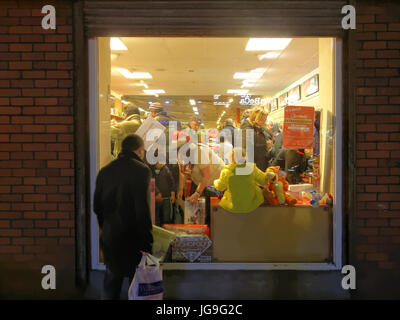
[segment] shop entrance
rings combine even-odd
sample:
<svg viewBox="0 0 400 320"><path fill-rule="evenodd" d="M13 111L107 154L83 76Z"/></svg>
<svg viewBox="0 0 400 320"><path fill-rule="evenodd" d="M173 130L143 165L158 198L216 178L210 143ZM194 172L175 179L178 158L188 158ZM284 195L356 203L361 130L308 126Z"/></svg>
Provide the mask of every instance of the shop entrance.
<svg viewBox="0 0 400 320"><path fill-rule="evenodd" d="M118 139L113 139L113 129L126 120L132 107L137 107L139 118L143 121L150 115L152 103L158 102L169 118L179 121L181 127L194 128L200 133L199 140L224 159L217 133L228 124L236 128L242 128L248 111L261 108L267 115L264 127L272 142L267 145L267 167L278 165L289 184L288 194L296 200L296 206L263 204L251 213L231 213L217 205L211 206L209 222L211 246L198 260L190 262L172 256L164 265L164 269L247 270L336 270L341 268L342 260L342 106L341 93L342 41L335 38L156 38L122 37L118 38L101 37L89 41L90 129L91 196L98 170L118 155ZM97 219L91 211L90 228L92 269L103 269L101 253L99 249ZM289 154L294 154L298 160L288 166ZM296 132L308 130L312 135L301 135ZM316 206L318 192L324 199ZM183 222L171 218L168 224Z"/></svg>

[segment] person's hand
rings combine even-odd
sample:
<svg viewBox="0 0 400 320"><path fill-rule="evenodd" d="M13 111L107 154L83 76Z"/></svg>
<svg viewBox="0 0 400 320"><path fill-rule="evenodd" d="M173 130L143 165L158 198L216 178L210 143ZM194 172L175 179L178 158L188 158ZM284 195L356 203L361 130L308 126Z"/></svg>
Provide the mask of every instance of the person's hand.
<svg viewBox="0 0 400 320"><path fill-rule="evenodd" d="M177 193L176 199L178 200L182 200L183 196L183 191L181 188Z"/></svg>
<svg viewBox="0 0 400 320"><path fill-rule="evenodd" d="M158 193L155 198L156 202L161 203L162 201L162 194L160 193Z"/></svg>
<svg viewBox="0 0 400 320"><path fill-rule="evenodd" d="M174 203L175 201L175 194L173 193L171 193L170 200L171 203Z"/></svg>
<svg viewBox="0 0 400 320"><path fill-rule="evenodd" d="M189 200L190 203L194 205L195 204L197 204L200 196L196 191L195 193L194 193L190 196L188 200Z"/></svg>

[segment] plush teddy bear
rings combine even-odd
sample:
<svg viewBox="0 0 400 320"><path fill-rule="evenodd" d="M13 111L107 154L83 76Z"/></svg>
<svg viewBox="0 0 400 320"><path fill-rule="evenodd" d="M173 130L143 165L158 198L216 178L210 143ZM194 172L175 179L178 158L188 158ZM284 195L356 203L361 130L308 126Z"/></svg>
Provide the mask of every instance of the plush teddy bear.
<svg viewBox="0 0 400 320"><path fill-rule="evenodd" d="M298 201L287 193L289 184L285 179L278 174L280 166L275 166L267 168L266 173L266 177L267 185L263 192L265 198L270 204L274 206L281 205L286 203L290 206L294 206Z"/></svg>

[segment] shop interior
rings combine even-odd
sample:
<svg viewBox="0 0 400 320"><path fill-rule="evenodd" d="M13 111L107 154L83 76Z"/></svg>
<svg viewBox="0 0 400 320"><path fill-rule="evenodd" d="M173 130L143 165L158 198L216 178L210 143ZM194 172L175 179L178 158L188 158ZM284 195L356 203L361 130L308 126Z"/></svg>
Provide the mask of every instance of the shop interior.
<svg viewBox="0 0 400 320"><path fill-rule="evenodd" d="M223 129L227 121L239 129L248 109L261 108L267 113L266 125L274 139L279 135L283 135L283 148L296 152L304 158L305 166L296 181L289 181L287 193L297 201L294 205L282 204L272 205L267 201L251 213L231 213L219 206L218 193L210 202L210 224L203 229L204 222L196 226L185 228L185 220L172 219L164 229L182 238L180 242L175 238L176 247L170 246L165 263L320 263L331 262L333 258L333 214L335 206L335 170L336 158L334 121L336 109L335 102L335 61L334 38L287 38L281 39L231 38L152 38L120 37L120 38L97 38L98 68L98 100L97 109L98 133L97 169L101 168L115 158L111 141L112 128L126 119L129 106L139 107L141 122L150 116L149 107L156 102L161 104L165 113L180 122L183 129L190 126L191 120L196 119L205 137L202 142L219 151L218 132ZM189 248L184 245L185 231L186 235L203 237L197 246ZM286 178L285 165L278 161L280 172ZM296 134L296 130L309 132L302 145L302 133ZM301 115L293 116L296 111Z"/></svg>

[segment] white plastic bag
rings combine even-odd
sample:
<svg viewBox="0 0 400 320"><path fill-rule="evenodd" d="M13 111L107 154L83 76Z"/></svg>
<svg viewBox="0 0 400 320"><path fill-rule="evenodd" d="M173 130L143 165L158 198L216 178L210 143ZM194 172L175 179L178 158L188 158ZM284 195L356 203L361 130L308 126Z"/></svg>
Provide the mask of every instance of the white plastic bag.
<svg viewBox="0 0 400 320"><path fill-rule="evenodd" d="M143 254L143 255L140 263L136 269L135 275L129 288L128 295L129 300L163 300L163 292L162 269L158 259L150 254L148 253Z"/></svg>

